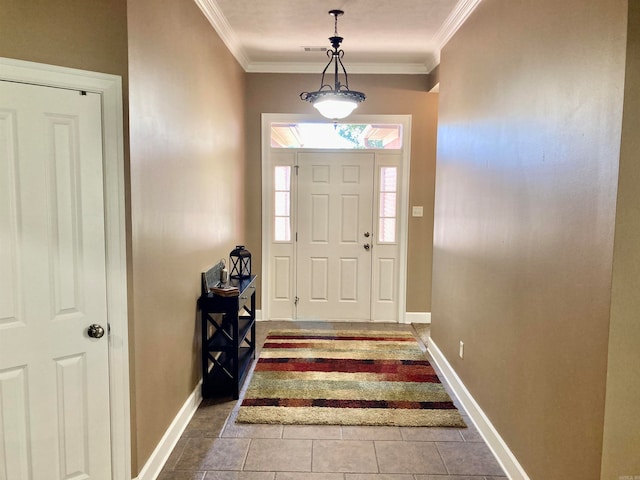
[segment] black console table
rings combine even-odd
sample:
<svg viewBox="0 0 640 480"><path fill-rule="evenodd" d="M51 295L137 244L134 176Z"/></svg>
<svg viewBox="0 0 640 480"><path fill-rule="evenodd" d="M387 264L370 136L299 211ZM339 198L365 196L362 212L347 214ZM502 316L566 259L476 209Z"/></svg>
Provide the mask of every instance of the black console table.
<svg viewBox="0 0 640 480"><path fill-rule="evenodd" d="M234 399L238 399L240 390L252 361L255 357L255 300L256 276L241 279L232 279L227 286L238 287L237 294L229 296L203 291L198 303L202 314L202 369L203 373L202 394L204 398L231 393Z"/></svg>

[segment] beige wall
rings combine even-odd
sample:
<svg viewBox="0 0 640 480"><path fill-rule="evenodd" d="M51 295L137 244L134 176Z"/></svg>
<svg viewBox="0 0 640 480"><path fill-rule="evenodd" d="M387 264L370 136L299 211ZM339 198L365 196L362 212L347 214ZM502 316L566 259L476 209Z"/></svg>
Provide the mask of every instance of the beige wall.
<svg viewBox="0 0 640 480"><path fill-rule="evenodd" d="M434 247L432 337L532 479L596 479L600 477L606 382L614 221L621 124L625 53L626 1L542 0L538 1L484 0L442 52L440 71L440 99ZM457 356L459 340L465 341L465 360Z"/></svg>
<svg viewBox="0 0 640 480"><path fill-rule="evenodd" d="M49 64L119 75L126 79L127 65L127 43L126 0L93 0L89 2L80 0L32 1L16 0L0 0L0 56Z"/></svg>
<svg viewBox="0 0 640 480"><path fill-rule="evenodd" d="M436 87L438 87L440 79L439 74L439 72L440 68L438 64L434 69L432 69L428 76L429 80L427 88L430 91Z"/></svg>
<svg viewBox="0 0 640 480"><path fill-rule="evenodd" d="M412 123L410 205L424 205L424 218L409 218L407 308L411 312L431 312L431 242L433 230L433 208L438 94L427 93L428 77L419 75L349 75L350 87L367 95L366 101L358 107L357 114L412 114ZM248 174L246 179L247 189L247 243L254 256L256 269L260 268L261 231L253 226L261 225L261 175L261 113L310 113L316 112L309 103L300 100L298 93L318 88L321 73L316 74L287 75L283 74L248 74L246 95L247 149Z"/></svg>
<svg viewBox="0 0 640 480"><path fill-rule="evenodd" d="M192 0L137 0L128 4L129 40L131 162L132 282L131 286L134 405L134 474L142 467L200 378L199 324L196 320L196 301L200 293L200 273L227 256L238 240L243 238L244 212L243 184L244 168L244 73Z"/></svg>
<svg viewBox="0 0 640 480"><path fill-rule="evenodd" d="M640 180L640 98L638 94L640 87L640 2L630 1L629 6L624 110L623 121L614 249L611 316L609 334L609 344L602 472L601 479L606 480L617 480L626 476L640 476L640 417L638 410L640 399L640 324L637 317L640 310L640 210L639 190Z"/></svg>

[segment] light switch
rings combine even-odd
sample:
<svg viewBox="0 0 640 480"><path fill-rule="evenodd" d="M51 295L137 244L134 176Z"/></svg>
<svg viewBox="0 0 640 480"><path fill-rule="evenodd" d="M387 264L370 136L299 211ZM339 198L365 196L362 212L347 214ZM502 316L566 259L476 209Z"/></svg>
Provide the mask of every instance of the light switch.
<svg viewBox="0 0 640 480"><path fill-rule="evenodd" d="M412 209L412 216L415 217L423 217L423 206L413 206Z"/></svg>

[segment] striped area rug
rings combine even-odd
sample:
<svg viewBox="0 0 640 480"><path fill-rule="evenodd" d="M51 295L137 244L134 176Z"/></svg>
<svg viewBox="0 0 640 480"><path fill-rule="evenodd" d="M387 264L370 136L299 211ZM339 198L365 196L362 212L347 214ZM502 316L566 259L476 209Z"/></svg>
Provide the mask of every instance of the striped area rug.
<svg viewBox="0 0 640 480"><path fill-rule="evenodd" d="M236 420L241 423L290 424L466 427L463 420L411 332L328 330L280 330L270 332L264 345Z"/></svg>

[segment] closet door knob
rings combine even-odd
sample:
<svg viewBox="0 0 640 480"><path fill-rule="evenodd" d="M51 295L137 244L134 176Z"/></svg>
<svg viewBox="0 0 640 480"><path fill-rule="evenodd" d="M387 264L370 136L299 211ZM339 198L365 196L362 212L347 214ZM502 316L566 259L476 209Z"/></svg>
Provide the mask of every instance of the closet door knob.
<svg viewBox="0 0 640 480"><path fill-rule="evenodd" d="M102 338L105 332L104 329L101 325L97 324L93 324L88 327L87 333L89 337L96 338Z"/></svg>

